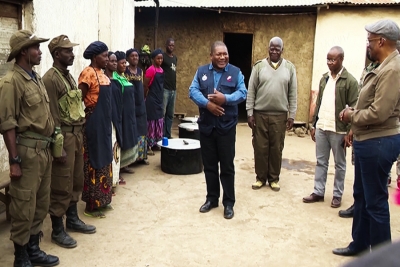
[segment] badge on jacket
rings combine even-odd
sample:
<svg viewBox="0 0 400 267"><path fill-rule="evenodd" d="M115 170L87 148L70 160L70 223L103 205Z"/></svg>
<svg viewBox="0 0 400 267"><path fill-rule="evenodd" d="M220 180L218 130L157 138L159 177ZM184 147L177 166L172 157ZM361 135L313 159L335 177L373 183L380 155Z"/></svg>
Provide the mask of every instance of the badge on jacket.
<svg viewBox="0 0 400 267"><path fill-rule="evenodd" d="M207 79L207 75L205 74L203 74L202 79L202 81L206 81Z"/></svg>

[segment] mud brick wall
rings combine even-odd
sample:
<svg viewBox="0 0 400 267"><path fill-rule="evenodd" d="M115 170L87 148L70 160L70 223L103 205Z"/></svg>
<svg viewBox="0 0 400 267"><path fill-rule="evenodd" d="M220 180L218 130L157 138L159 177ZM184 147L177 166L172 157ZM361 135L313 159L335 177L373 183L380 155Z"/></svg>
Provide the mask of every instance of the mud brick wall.
<svg viewBox="0 0 400 267"><path fill-rule="evenodd" d="M165 50L165 40L170 37L175 38L175 47L178 58L177 75L177 99L175 111L187 113L187 117L198 114L198 109L188 97L188 89L198 66L209 63L210 45L217 40L223 40L224 32L235 33L249 33L253 35L252 63L267 56L269 40L275 36L280 36L284 42L284 57L290 61L296 66L298 79L298 109L296 120L308 122L311 84L312 65L316 19L316 15L268 15L264 16L221 13L198 9L180 8L160 8L157 46ZM149 44L152 50L154 42L154 26L155 8L150 8L136 8L135 19L135 47L139 48L145 44Z"/></svg>

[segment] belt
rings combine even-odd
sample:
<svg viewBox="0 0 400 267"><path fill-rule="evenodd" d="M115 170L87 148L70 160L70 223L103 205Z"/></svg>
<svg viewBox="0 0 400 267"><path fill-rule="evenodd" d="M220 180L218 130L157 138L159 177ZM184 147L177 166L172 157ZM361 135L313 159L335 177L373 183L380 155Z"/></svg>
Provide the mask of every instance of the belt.
<svg viewBox="0 0 400 267"><path fill-rule="evenodd" d="M76 131L81 131L82 129L82 125L70 126L68 126L64 125L66 126L61 126L61 130L64 132L70 132L72 133Z"/></svg>
<svg viewBox="0 0 400 267"><path fill-rule="evenodd" d="M17 144L32 148L36 148L42 150L44 150L50 147L50 142L44 140L40 140L34 139L26 138L19 136L17 136L16 142Z"/></svg>

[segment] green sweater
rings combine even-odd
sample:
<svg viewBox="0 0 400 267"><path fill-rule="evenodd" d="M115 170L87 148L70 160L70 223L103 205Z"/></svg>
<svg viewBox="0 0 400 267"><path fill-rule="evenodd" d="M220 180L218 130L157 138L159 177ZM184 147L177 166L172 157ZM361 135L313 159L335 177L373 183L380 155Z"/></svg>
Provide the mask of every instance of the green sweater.
<svg viewBox="0 0 400 267"><path fill-rule="evenodd" d="M253 67L249 82L246 106L248 116L253 115L254 110L259 111L267 112L272 114L289 113L289 118L295 118L297 107L297 80L295 67L292 63L284 59L282 59L276 69L270 64L269 59L262 59L264 60L257 61Z"/></svg>

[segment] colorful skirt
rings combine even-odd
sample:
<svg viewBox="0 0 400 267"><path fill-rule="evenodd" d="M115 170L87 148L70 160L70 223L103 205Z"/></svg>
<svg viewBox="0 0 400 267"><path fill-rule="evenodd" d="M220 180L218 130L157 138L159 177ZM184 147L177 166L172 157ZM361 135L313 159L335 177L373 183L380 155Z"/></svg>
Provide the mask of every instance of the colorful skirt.
<svg viewBox="0 0 400 267"><path fill-rule="evenodd" d="M136 160L138 161L142 161L147 159L147 141L146 136L140 136L138 139L138 145L137 143L138 149L138 155Z"/></svg>
<svg viewBox="0 0 400 267"><path fill-rule="evenodd" d="M160 119L147 121L148 134L147 135L147 146L151 148L152 147L156 145L158 141L162 140L163 134L164 119L162 118Z"/></svg>
<svg viewBox="0 0 400 267"><path fill-rule="evenodd" d="M112 127L112 138L113 152L112 171L113 182L113 186L115 186L118 184L120 175L119 176L120 172L121 154L121 149L117 141L116 133L116 129L113 124Z"/></svg>
<svg viewBox="0 0 400 267"><path fill-rule="evenodd" d="M126 167L130 165L136 161L138 157L138 144L133 147L133 148L121 151L121 162L120 167L122 168Z"/></svg>
<svg viewBox="0 0 400 267"><path fill-rule="evenodd" d="M83 131L84 161L84 185L82 195L82 201L86 202L86 210L91 211L105 206L111 203L112 197L112 167L111 163L107 165L100 169L94 169L91 165L89 159L90 157L87 144L87 139L91 137L86 136L85 126L84 124Z"/></svg>

